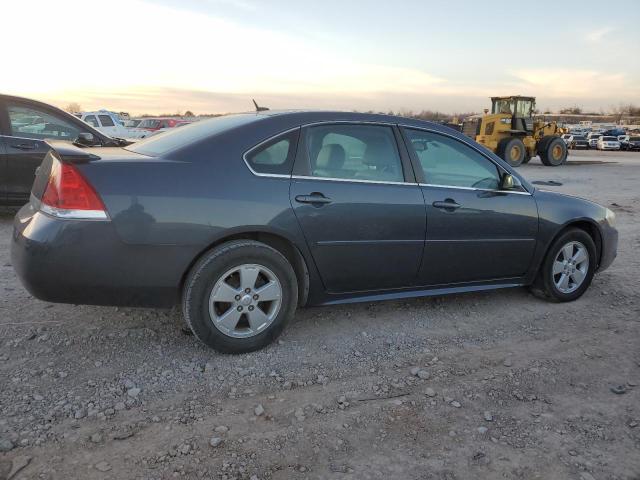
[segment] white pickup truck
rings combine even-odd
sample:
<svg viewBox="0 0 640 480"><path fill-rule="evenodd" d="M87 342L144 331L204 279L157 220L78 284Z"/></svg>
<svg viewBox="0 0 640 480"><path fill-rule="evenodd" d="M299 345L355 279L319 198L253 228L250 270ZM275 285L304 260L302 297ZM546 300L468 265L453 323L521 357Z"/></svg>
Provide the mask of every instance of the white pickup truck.
<svg viewBox="0 0 640 480"><path fill-rule="evenodd" d="M149 131L143 129L131 128L125 127L122 120L113 112L105 110L90 112L81 112L74 115L103 133L114 138L137 139L143 138L149 135Z"/></svg>

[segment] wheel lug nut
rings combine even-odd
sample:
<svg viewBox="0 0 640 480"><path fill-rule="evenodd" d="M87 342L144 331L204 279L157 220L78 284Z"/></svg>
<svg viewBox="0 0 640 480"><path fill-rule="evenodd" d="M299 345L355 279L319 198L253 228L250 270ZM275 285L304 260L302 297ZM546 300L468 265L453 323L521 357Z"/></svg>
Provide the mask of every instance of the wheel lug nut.
<svg viewBox="0 0 640 480"><path fill-rule="evenodd" d="M236 301L238 301L242 298L241 297L240 295L236 295L235 298Z"/></svg>
<svg viewBox="0 0 640 480"><path fill-rule="evenodd" d="M248 307L249 312L250 311L253 311L254 309L254 305L253 307L252 305Z"/></svg>
<svg viewBox="0 0 640 480"><path fill-rule="evenodd" d="M257 300L259 299L259 295L258 294L254 294L253 296L253 300Z"/></svg>
<svg viewBox="0 0 640 480"><path fill-rule="evenodd" d="M243 309L243 307L242 306L238 306L237 309L237 311L242 311Z"/></svg>
<svg viewBox="0 0 640 480"><path fill-rule="evenodd" d="M245 290L245 294L246 292L247 294L251 292L251 289L250 288L246 288Z"/></svg>

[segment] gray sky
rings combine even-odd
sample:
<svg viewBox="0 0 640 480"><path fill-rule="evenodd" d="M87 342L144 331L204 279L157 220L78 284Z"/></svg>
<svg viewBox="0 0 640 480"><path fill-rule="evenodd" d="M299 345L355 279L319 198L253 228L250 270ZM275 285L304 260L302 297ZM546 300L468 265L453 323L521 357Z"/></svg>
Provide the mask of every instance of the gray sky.
<svg viewBox="0 0 640 480"><path fill-rule="evenodd" d="M248 110L251 97L272 108L327 108L369 110L439 110L447 112L479 111L488 105L490 95L523 94L537 96L540 109L576 105L595 111L623 103L640 103L640 1L620 0L609 6L600 1L513 3L495 2L496 8L485 8L494 2L464 1L441 2L405 0L393 2L350 0L295 1L285 0L112 0L105 2L31 0L3 5L3 18L16 18L2 27L11 47L3 53L3 63L15 67L2 70L0 91L38 98L63 106L74 100L87 109L103 108L154 113L191 110L197 113Z"/></svg>

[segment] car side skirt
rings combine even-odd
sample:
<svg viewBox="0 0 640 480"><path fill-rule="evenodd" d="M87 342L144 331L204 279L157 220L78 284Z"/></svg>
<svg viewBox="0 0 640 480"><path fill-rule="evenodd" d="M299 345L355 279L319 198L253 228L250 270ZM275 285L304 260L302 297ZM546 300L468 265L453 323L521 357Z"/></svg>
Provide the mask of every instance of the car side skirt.
<svg viewBox="0 0 640 480"><path fill-rule="evenodd" d="M346 294L327 294L323 299L316 303L309 305L332 305L354 303L404 299L411 298L475 292L526 286L528 283L522 278L514 278L512 279L504 279L497 283L481 283L461 285L439 286L424 288L398 290L394 291L362 292Z"/></svg>

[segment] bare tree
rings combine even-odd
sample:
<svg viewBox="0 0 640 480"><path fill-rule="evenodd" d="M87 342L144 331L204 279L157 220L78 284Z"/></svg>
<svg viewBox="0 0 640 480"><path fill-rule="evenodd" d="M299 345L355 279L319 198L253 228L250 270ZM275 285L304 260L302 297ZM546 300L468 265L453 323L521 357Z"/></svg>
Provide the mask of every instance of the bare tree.
<svg viewBox="0 0 640 480"><path fill-rule="evenodd" d="M567 107L560 109L559 113L562 114L570 114L579 115L583 113L582 108L576 105L572 107Z"/></svg>
<svg viewBox="0 0 640 480"><path fill-rule="evenodd" d="M72 114L78 113L82 111L81 105L76 102L72 102L67 105L66 110L68 112Z"/></svg>

